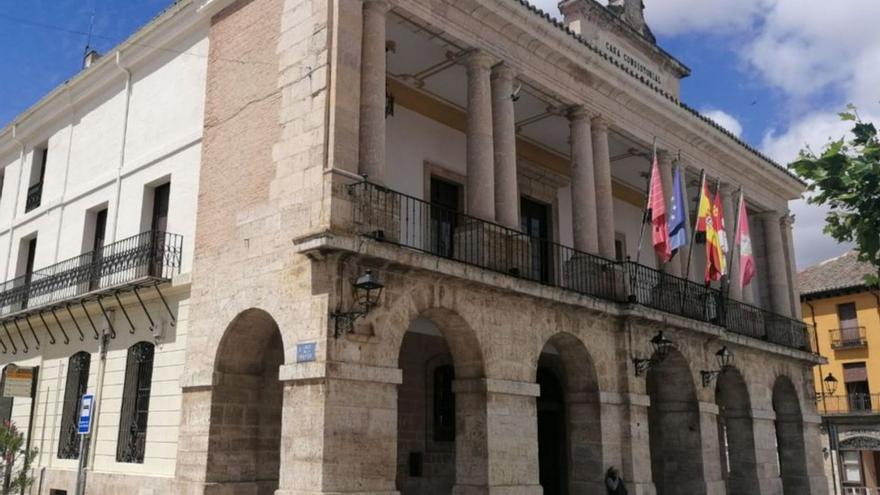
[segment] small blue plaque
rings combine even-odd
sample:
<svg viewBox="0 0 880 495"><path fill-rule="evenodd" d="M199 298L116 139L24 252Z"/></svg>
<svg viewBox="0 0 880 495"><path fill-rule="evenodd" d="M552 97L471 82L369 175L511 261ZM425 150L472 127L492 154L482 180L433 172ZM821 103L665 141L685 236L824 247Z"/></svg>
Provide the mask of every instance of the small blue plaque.
<svg viewBox="0 0 880 495"><path fill-rule="evenodd" d="M316 343L312 342L313 343L305 343L297 344L296 363L310 362L315 361L316 357Z"/></svg>

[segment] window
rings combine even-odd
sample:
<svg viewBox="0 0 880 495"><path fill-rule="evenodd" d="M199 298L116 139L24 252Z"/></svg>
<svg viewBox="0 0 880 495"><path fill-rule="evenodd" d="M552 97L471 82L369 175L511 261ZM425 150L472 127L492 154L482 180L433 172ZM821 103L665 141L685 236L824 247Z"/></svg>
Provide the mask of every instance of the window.
<svg viewBox="0 0 880 495"><path fill-rule="evenodd" d="M170 183L166 183L153 189L153 198L149 228L153 231L165 232L167 228L170 194Z"/></svg>
<svg viewBox="0 0 880 495"><path fill-rule="evenodd" d="M627 256L627 250L626 239L625 234L618 232L615 235L614 248L615 246L615 257L616 261L625 261Z"/></svg>
<svg viewBox="0 0 880 495"><path fill-rule="evenodd" d="M871 410L871 398L867 375L866 366L864 362L858 363L846 363L843 365L844 379L849 406L851 411L867 411Z"/></svg>
<svg viewBox="0 0 880 495"><path fill-rule="evenodd" d="M860 453L859 451L841 451L840 453L843 472L843 482L849 484L862 484L862 475Z"/></svg>
<svg viewBox="0 0 880 495"><path fill-rule="evenodd" d="M431 237L432 241L431 252L439 256L450 257L454 256L454 234L458 225L459 207L461 197L459 185L436 177L432 177L430 183L431 221Z"/></svg>
<svg viewBox="0 0 880 495"><path fill-rule="evenodd" d="M33 154L33 159L28 189L26 197L25 212L28 212L40 206L46 165L48 157L48 147L45 145L34 149Z"/></svg>
<svg viewBox="0 0 880 495"><path fill-rule="evenodd" d="M83 251L91 255L83 257L90 264L88 290L91 291L100 288L102 273L103 249L106 237L107 208L88 213L87 216Z"/></svg>
<svg viewBox="0 0 880 495"><path fill-rule="evenodd" d="M30 284L34 268L37 243L37 237L33 236L21 240L19 250L17 272L18 276L15 283L16 286L26 285ZM21 295L21 309L27 308L28 300L28 292L24 291Z"/></svg>
<svg viewBox="0 0 880 495"><path fill-rule="evenodd" d="M549 242L551 235L550 217L551 215L550 206L522 197L520 205L521 219L521 229L528 237L531 247L529 251L531 255L530 264L531 272L526 274L530 279L548 283L551 279L551 255L552 251Z"/></svg>
<svg viewBox="0 0 880 495"><path fill-rule="evenodd" d="M79 436L77 432L77 427L80 401L87 388L91 354L84 352L78 352L69 358L66 382L63 401L60 436L57 456L61 459L77 459L79 455Z"/></svg>
<svg viewBox="0 0 880 495"><path fill-rule="evenodd" d="M120 419L116 458L117 462L136 463L143 463L149 407L154 354L154 345L148 342L139 342L128 349Z"/></svg>
<svg viewBox="0 0 880 495"><path fill-rule="evenodd" d="M445 365L435 368L433 384L434 390L433 413L433 419L434 441L455 441L455 397L452 389L452 385L454 378L454 371L452 365Z"/></svg>

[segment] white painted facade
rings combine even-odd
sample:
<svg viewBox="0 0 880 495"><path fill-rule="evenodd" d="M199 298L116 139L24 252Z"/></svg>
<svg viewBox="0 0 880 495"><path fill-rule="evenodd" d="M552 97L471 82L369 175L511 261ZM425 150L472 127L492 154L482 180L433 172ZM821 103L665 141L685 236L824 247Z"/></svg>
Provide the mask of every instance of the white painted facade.
<svg viewBox="0 0 880 495"><path fill-rule="evenodd" d="M14 398L11 419L21 431L32 431L31 445L39 450L34 473L44 493L75 475L78 460L57 458L62 405L69 357L80 350L92 354L87 389L99 397L88 463L92 473L143 475L171 479L175 471L181 395L179 379L183 369L200 163L210 18L199 13L192 2L179 2L119 46L44 98L0 132L0 167L3 177L0 193L0 256L4 281L21 275L28 238L37 237L34 271L91 251L95 211L107 208L106 245L149 230L152 205L151 187L170 182L167 232L181 235L183 251L180 272L161 290L177 320L175 324L152 288L141 293L157 330L154 336L142 308L131 294L120 296L134 327L133 331L112 297L104 301L117 337L109 340L103 365L98 342L87 322L77 315L85 339L81 340L69 316L58 314L71 342L65 345L57 324L48 324L57 341L53 346L37 316L32 318L41 346L36 350L29 329L21 323L30 351L25 354L16 328L9 326L19 351L0 354L0 363L40 367L33 426L30 422L31 399ZM128 347L142 340L155 344L144 463L122 463L115 460ZM40 206L25 213L25 199L43 149L48 150ZM99 310L89 307L99 331L110 329ZM7 335L0 329L0 337L9 345Z"/></svg>

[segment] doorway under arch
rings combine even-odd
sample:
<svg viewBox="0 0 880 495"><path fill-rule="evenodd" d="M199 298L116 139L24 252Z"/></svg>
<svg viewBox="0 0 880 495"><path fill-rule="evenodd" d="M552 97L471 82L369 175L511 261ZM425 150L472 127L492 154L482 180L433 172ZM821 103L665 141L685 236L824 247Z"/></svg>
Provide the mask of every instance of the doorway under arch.
<svg viewBox="0 0 880 495"><path fill-rule="evenodd" d="M806 462L803 420L800 404L794 385L788 377L780 376L775 381L772 394L772 404L776 416L775 425L779 469L784 495L793 495L811 492Z"/></svg>
<svg viewBox="0 0 880 495"><path fill-rule="evenodd" d="M582 342L571 334L561 333L552 337L545 345L539 358L536 377L541 392L537 402L539 480L545 495L564 495L576 493L592 493L603 490L603 456L601 436L601 419L598 382L593 362Z"/></svg>
<svg viewBox="0 0 880 495"><path fill-rule="evenodd" d="M650 403L648 412L652 476L658 495L706 495L706 485L703 472L701 429L699 407L692 374L688 363L678 351L672 350L664 360L650 368L647 378L647 387Z"/></svg>
<svg viewBox="0 0 880 495"><path fill-rule="evenodd" d="M279 487L280 449L283 388L278 379L278 371L284 360L283 342L278 326L270 314L258 309L249 309L236 316L227 328L221 340L215 360L216 383L212 388L206 481L213 484L226 485L233 491L245 491L259 495L272 495Z"/></svg>

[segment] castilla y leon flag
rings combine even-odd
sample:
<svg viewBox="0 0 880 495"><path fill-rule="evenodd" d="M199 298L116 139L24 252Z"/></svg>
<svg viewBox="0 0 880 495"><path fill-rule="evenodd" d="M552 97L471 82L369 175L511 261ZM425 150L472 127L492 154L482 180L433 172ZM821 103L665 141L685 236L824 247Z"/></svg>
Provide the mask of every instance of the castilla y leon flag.
<svg viewBox="0 0 880 495"><path fill-rule="evenodd" d="M706 219L706 250L707 258L705 279L706 283L719 280L725 273L725 254L726 242L724 230L722 209L720 191L716 190L715 198L711 209L711 213Z"/></svg>
<svg viewBox="0 0 880 495"><path fill-rule="evenodd" d="M737 229L737 236L735 242L739 246L740 266L740 286L744 288L749 284L756 274L756 266L751 243L749 225L747 215L747 210L744 199L741 196L739 208L739 225Z"/></svg>
<svg viewBox="0 0 880 495"><path fill-rule="evenodd" d="M657 158L655 155L652 167L650 188L649 193L649 206L651 210L652 236L652 240L655 251L661 262L665 263L669 261L672 256L669 239L668 228L666 217L665 198L662 185Z"/></svg>

